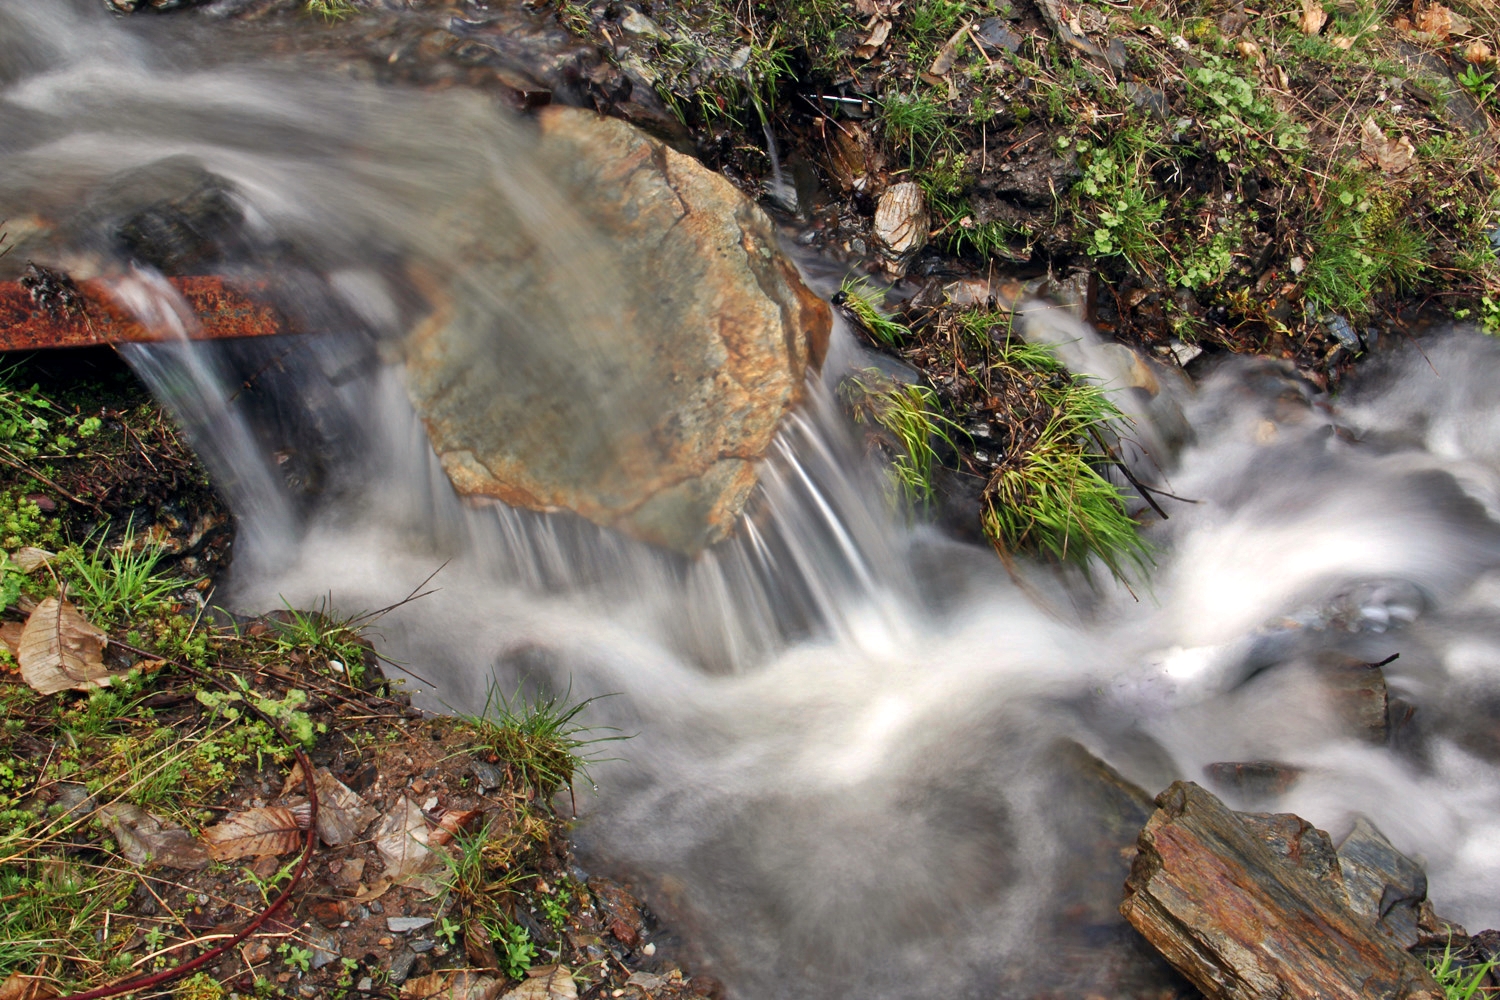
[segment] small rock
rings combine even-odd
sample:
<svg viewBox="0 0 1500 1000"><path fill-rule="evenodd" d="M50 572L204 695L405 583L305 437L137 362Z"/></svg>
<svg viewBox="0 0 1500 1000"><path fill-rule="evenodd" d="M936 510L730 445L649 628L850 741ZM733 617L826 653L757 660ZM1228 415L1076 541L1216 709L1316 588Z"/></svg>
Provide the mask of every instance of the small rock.
<svg viewBox="0 0 1500 1000"><path fill-rule="evenodd" d="M386 922L389 930L396 933L405 933L422 930L434 923L434 917L389 917Z"/></svg>
<svg viewBox="0 0 1500 1000"><path fill-rule="evenodd" d="M71 782L62 782L57 785L58 795L55 805L62 808L61 819L72 819L92 811L96 805L95 799L88 793L85 785Z"/></svg>
<svg viewBox="0 0 1500 1000"><path fill-rule="evenodd" d="M383 906L380 902L372 900L367 904L371 913L379 915L383 914L384 910Z"/></svg>
<svg viewBox="0 0 1500 1000"><path fill-rule="evenodd" d="M1171 352L1180 366L1185 367L1192 361L1203 353L1203 349L1195 345L1179 341L1170 345Z"/></svg>
<svg viewBox="0 0 1500 1000"><path fill-rule="evenodd" d="M501 788L504 784L504 772L499 768L486 762L476 760L471 763L471 770L481 791L488 792Z"/></svg>
<svg viewBox="0 0 1500 1000"><path fill-rule="evenodd" d="M419 938L409 942L409 947L418 954L422 954L433 950L436 944L435 939L429 938Z"/></svg>
<svg viewBox="0 0 1500 1000"><path fill-rule="evenodd" d="M1364 349L1357 334L1347 319L1336 314L1328 314L1323 317L1324 325L1342 345L1352 352L1357 352Z"/></svg>
<svg viewBox="0 0 1500 1000"><path fill-rule="evenodd" d="M1001 18L993 17L982 21L973 33L979 45L993 52L1004 51L1013 54L1019 50L1023 42L1022 37L1007 26Z"/></svg>
<svg viewBox="0 0 1500 1000"><path fill-rule="evenodd" d="M248 965L257 965L268 960L272 952L270 946L262 940L254 939L244 946L242 954Z"/></svg>
<svg viewBox="0 0 1500 1000"><path fill-rule="evenodd" d="M368 993L372 991L374 983L373 978L368 976L360 978L356 985L356 989L362 993Z"/></svg>
<svg viewBox="0 0 1500 1000"><path fill-rule="evenodd" d="M670 35L650 18L638 11L631 9L620 21L622 29L627 33L636 37L662 41L670 41Z"/></svg>
<svg viewBox="0 0 1500 1000"><path fill-rule="evenodd" d="M389 966L389 981L393 984L398 985L405 982L409 977L418 957L417 953L404 945L392 954Z"/></svg>
<svg viewBox="0 0 1500 1000"><path fill-rule="evenodd" d="M880 197L874 217L874 234L888 256L899 259L908 256L926 244L929 216L925 195L919 184L907 181L891 185Z"/></svg>
<svg viewBox="0 0 1500 1000"><path fill-rule="evenodd" d="M332 931L326 929L316 921L310 921L304 928L302 933L308 944L312 946L313 954L310 965L313 970L320 969L340 958L338 938Z"/></svg>

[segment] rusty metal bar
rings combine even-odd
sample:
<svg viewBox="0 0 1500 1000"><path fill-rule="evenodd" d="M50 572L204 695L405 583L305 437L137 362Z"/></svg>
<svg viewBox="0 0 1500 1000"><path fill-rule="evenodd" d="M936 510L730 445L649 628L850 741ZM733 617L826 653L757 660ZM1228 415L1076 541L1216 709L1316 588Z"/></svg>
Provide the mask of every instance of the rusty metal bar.
<svg viewBox="0 0 1500 1000"><path fill-rule="evenodd" d="M34 301L31 293L18 282L0 282L0 352L140 342L157 342L168 338L164 331L150 329L118 307L100 281L81 281L77 287L79 307L71 310L49 308ZM217 277L168 278L182 296L200 323L194 339L218 339L262 336L298 332L267 300L264 283L231 283Z"/></svg>

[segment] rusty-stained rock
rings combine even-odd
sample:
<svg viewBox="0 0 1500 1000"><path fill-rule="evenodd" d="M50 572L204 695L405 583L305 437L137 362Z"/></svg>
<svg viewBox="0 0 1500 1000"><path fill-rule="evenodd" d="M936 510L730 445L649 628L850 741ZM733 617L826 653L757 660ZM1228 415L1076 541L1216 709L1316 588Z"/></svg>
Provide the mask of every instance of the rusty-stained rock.
<svg viewBox="0 0 1500 1000"><path fill-rule="evenodd" d="M907 181L891 185L879 198L873 221L873 232L887 256L898 259L906 257L925 245L928 233L929 215L925 194L919 184Z"/></svg>
<svg viewBox="0 0 1500 1000"><path fill-rule="evenodd" d="M1371 743L1383 745L1388 738L1389 700L1387 685L1381 668L1338 653L1324 653L1317 658L1316 665L1322 683L1338 714L1348 727L1352 735Z"/></svg>
<svg viewBox="0 0 1500 1000"><path fill-rule="evenodd" d="M603 280L585 259L562 261L529 239L520 224L507 233L487 225L478 267L492 304L442 288L432 296L441 307L407 339L408 389L448 475L459 491L537 510L566 509L644 540L690 554L729 535L757 480L757 469L784 415L800 401L806 369L820 363L832 319L826 305L808 290L779 250L771 220L722 177L620 121L561 107L542 112L539 156L576 215L599 231L580 255L615 270L615 281Z"/></svg>
<svg viewBox="0 0 1500 1000"><path fill-rule="evenodd" d="M1438 1000L1444 995L1419 962L1347 907L1344 900L1307 870L1289 862L1247 829L1243 820L1197 784L1177 781L1157 798L1158 809L1141 834L1120 912L1175 966L1212 1000L1260 1000L1384 998Z"/></svg>

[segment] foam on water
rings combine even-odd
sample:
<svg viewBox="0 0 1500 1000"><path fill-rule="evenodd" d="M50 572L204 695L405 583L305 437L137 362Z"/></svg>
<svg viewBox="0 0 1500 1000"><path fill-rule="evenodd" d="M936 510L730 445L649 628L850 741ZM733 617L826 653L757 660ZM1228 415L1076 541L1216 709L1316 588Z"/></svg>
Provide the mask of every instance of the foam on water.
<svg viewBox="0 0 1500 1000"><path fill-rule="evenodd" d="M596 767L578 833L594 862L628 870L701 951L700 960L744 996L1024 995L1035 977L1081 993L1109 981L1087 936L1060 931L1079 872L1068 838L1098 820L1061 792L1056 741L1076 739L1152 791L1219 761L1277 761L1305 771L1288 793L1255 807L1298 812L1338 836L1360 812L1427 867L1438 909L1475 929L1500 923L1500 417L1490 401L1500 375L1500 344L1461 331L1367 365L1354 390L1332 403L1274 363L1232 360L1195 390L1168 382L1156 401L1129 396L1143 466L1189 502L1162 500L1171 518L1148 528L1158 566L1134 591L1023 565L1019 587L989 554L897 518L826 388L860 360L848 334L764 465L761 493L737 537L692 561L655 551L570 517L462 504L447 487L385 347L411 315L401 262L453 274L456 293L513 330L516 357L543 377L602 385L610 295L608 254L547 190L544 172L529 165L525 131L464 94L412 95L309 76L290 67L173 69L159 54L182 42L165 23L132 34L87 6L0 0L0 216L71 218L49 245L59 263L107 275L139 312L172 323L181 315L158 275L120 262L98 234L140 199L119 172L188 162L227 181L246 224L225 269L274 269L304 317L326 334L289 343L128 348L128 359L178 415L234 504L242 532L226 600L249 612L331 598L346 612L391 604L445 562L434 593L381 619L378 641L431 709L476 710L494 684L600 697L590 719L633 736ZM578 277L579 296L542 322L511 318L448 244L454 217L473 211L521 221ZM1383 661L1392 692L1417 709L1392 746L1372 746L1347 733L1313 666L1329 653ZM1112 380L1110 356L1073 320L1039 308L1027 314L1027 335L1067 345L1071 364ZM606 393L574 412L580 433L606 433L614 417ZM288 469L320 487L288 490Z"/></svg>

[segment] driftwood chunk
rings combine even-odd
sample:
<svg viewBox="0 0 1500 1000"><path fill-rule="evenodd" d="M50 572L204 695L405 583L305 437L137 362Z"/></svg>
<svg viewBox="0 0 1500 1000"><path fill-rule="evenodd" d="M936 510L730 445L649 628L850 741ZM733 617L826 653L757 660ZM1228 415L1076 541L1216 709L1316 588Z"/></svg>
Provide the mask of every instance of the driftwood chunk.
<svg viewBox="0 0 1500 1000"><path fill-rule="evenodd" d="M1278 854L1218 799L1194 783L1177 781L1157 798L1158 809L1141 833L1121 912L1131 924L1211 1000L1366 1000L1372 998L1439 1000L1443 994L1419 962L1379 932L1314 875Z"/></svg>

